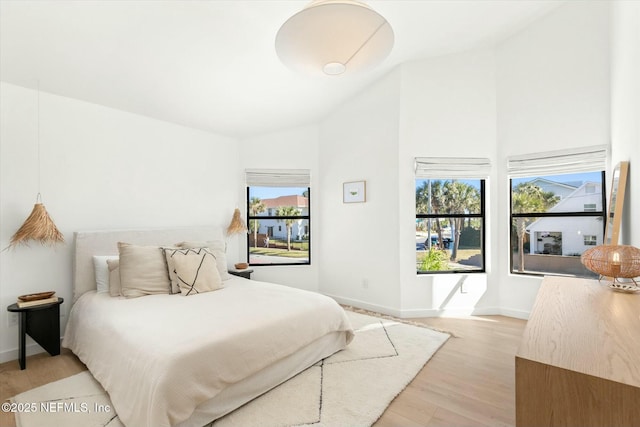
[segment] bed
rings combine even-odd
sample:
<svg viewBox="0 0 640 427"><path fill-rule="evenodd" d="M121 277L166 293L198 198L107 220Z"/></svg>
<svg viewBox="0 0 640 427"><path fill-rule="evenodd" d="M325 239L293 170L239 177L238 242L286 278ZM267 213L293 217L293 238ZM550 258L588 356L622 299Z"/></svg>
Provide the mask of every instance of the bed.
<svg viewBox="0 0 640 427"><path fill-rule="evenodd" d="M89 232L75 232L74 279L74 300L62 345L74 352L109 394L115 410L123 424L136 427L201 426L228 413L290 378L320 360L346 347L353 337L351 326L342 308L333 300L320 294L234 276L225 281L222 289L191 296L160 294L135 298L113 297L104 292L96 292L93 255L118 255L118 241L142 245L171 245L183 240L223 240L220 230L207 227L164 230Z"/></svg>

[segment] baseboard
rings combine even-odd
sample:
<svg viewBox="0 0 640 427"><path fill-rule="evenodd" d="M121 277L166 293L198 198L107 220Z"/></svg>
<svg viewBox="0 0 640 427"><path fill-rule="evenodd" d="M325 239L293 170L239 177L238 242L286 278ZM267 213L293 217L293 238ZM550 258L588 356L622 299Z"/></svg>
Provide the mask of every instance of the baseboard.
<svg viewBox="0 0 640 427"><path fill-rule="evenodd" d="M460 317L490 315L500 315L527 320L529 316L529 311L510 309L505 309L498 307L480 307L458 308L434 309L415 309L399 310L395 308L370 303L355 299L342 297L337 295L325 294L341 304L354 306L355 307L389 315L404 319L426 317Z"/></svg>
<svg viewBox="0 0 640 427"><path fill-rule="evenodd" d="M499 308L495 307L470 307L468 308L457 308L435 309L414 309L402 310L402 318L432 317L461 317L487 315L497 315L501 314Z"/></svg>
<svg viewBox="0 0 640 427"><path fill-rule="evenodd" d="M526 320L528 320L530 315L530 311L521 310L505 308L501 308L500 310L500 314L505 316L510 317Z"/></svg>
<svg viewBox="0 0 640 427"><path fill-rule="evenodd" d="M347 298L329 294L324 294L336 300L339 303L345 305L350 305L359 308L397 317L401 317L402 314L401 311L393 308L370 303L363 301L355 299Z"/></svg>
<svg viewBox="0 0 640 427"><path fill-rule="evenodd" d="M510 309L505 309L497 307L472 307L468 308L458 308L436 309L418 309L402 310L402 318L431 317L457 317L476 316L499 315L521 319L528 320L529 316L529 312L527 311Z"/></svg>
<svg viewBox="0 0 640 427"><path fill-rule="evenodd" d="M19 359L19 348L7 350L0 352L0 363L10 362ZM41 346L34 342L32 343L27 343L25 347L26 352L26 356L30 356L41 353L46 352Z"/></svg>

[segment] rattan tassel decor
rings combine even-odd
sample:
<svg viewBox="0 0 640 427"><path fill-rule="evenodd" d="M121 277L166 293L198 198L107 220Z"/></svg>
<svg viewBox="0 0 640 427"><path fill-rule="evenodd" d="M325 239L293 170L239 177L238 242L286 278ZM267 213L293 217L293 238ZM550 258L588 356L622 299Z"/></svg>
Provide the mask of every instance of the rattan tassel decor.
<svg viewBox="0 0 640 427"><path fill-rule="evenodd" d="M38 195L38 199L31 213L20 228L12 237L9 246L10 248L22 244L27 245L30 240L38 241L44 245L53 245L59 243L64 243L64 236L58 229L48 213L45 207L40 201Z"/></svg>
<svg viewBox="0 0 640 427"><path fill-rule="evenodd" d="M241 217L240 209L236 208L233 215L232 219L227 229L227 235L229 236L240 233L243 233L247 231L246 225Z"/></svg>

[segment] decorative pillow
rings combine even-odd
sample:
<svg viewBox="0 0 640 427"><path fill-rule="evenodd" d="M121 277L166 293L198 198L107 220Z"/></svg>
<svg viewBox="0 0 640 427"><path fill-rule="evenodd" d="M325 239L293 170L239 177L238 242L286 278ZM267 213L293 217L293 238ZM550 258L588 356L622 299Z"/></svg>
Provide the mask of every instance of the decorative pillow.
<svg viewBox="0 0 640 427"><path fill-rule="evenodd" d="M175 245L181 248L199 248L204 247L208 248L215 258L218 271L222 280L228 280L233 277L228 273L227 266L225 242L217 240L215 241L195 242L191 241L179 243Z"/></svg>
<svg viewBox="0 0 640 427"><path fill-rule="evenodd" d="M163 250L167 265L170 282L170 294L177 294L181 292L178 284L178 280L176 275L174 262L173 257L177 251L184 251L185 249L181 248L169 247L165 247L161 249Z"/></svg>
<svg viewBox="0 0 640 427"><path fill-rule="evenodd" d="M222 288L222 281L216 265L216 259L210 251L206 248L185 248L187 249L165 250L165 254L171 254L166 258L172 260L175 276L182 295L187 296L216 290Z"/></svg>
<svg viewBox="0 0 640 427"><path fill-rule="evenodd" d="M115 297L121 296L120 270L119 267L119 259L111 260L107 260L109 272L109 288L110 296Z"/></svg>
<svg viewBox="0 0 640 427"><path fill-rule="evenodd" d="M117 260L119 256L93 256L94 269L96 281L97 292L109 292L109 270L107 264L108 260Z"/></svg>
<svg viewBox="0 0 640 427"><path fill-rule="evenodd" d="M156 294L166 294L170 293L170 284L166 262L161 248L156 246L139 246L118 242L118 247L120 255L119 261L121 292L124 297L131 298Z"/></svg>

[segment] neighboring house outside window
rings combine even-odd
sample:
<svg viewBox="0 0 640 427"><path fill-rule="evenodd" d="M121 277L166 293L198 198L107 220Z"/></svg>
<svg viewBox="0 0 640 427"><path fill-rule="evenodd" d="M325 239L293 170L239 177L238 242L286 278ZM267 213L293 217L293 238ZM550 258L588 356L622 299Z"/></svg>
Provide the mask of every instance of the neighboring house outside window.
<svg viewBox="0 0 640 427"><path fill-rule="evenodd" d="M310 264L309 237L309 188L277 187L265 187L256 186L247 188L248 222L248 256L250 265L291 264Z"/></svg>
<svg viewBox="0 0 640 427"><path fill-rule="evenodd" d="M603 241L604 232L605 202L603 187L604 171L568 174L540 177L519 177L511 180L511 255L511 273L536 274L556 274L594 277L580 262L580 255L587 249Z"/></svg>
<svg viewBox="0 0 640 427"><path fill-rule="evenodd" d="M280 265L311 265L310 238L310 169L246 169L245 174L247 190L247 226L248 230L247 241L247 255L248 263L253 266Z"/></svg>
<svg viewBox="0 0 640 427"><path fill-rule="evenodd" d="M580 263L580 255L586 250L603 242L606 216L605 185L605 172L608 160L608 145L603 145L586 146L550 151L511 155L507 157L507 171L509 179L510 213L510 250L508 254L510 273L529 275L560 275L592 278L597 276Z"/></svg>
<svg viewBox="0 0 640 427"><path fill-rule="evenodd" d="M584 238L584 245L587 246L595 246L597 245L598 237L599 236L593 235L585 235Z"/></svg>

